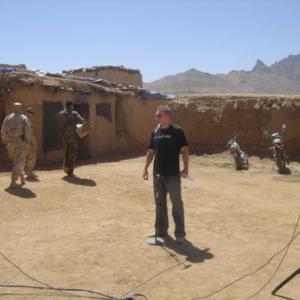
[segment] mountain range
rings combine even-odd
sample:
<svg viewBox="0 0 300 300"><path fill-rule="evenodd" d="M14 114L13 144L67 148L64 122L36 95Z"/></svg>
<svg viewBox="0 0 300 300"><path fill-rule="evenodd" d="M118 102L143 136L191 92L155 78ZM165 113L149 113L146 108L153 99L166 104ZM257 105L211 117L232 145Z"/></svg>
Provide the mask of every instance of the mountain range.
<svg viewBox="0 0 300 300"><path fill-rule="evenodd" d="M155 90L162 93L181 94L200 94L223 93L249 93L272 94L277 94L300 95L300 55L289 55L289 56L269 66L259 59L251 71L246 71L242 70L238 71L234 70L226 74L212 74L203 72L196 69L191 69L184 72L173 75L167 76L149 83L144 83L144 88L150 90Z"/></svg>

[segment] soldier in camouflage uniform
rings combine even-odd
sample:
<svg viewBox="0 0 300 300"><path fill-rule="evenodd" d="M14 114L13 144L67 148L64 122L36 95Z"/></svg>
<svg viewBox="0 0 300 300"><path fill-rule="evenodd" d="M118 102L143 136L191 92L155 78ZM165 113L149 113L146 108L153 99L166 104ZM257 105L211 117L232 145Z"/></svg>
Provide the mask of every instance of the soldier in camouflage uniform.
<svg viewBox="0 0 300 300"><path fill-rule="evenodd" d="M21 185L25 184L24 175L23 171L24 171L25 158L27 153L27 145L31 138L31 129L29 124L28 119L25 115L21 113L22 108L22 104L18 102L13 104L13 113L7 116L4 120L1 130L1 134L2 140L6 145L10 159L12 160L13 166L12 170L10 187L12 188L21 187L17 182L20 177L21 180Z"/></svg>
<svg viewBox="0 0 300 300"><path fill-rule="evenodd" d="M63 167L64 171L68 176L72 176L73 174L75 163L77 157L78 149L78 136L76 132L76 125L80 123L84 123L85 121L78 112L74 111L74 104L69 100L66 104L66 109L58 113L57 118L57 125L58 123L60 137L62 141L64 150L64 154Z"/></svg>
<svg viewBox="0 0 300 300"><path fill-rule="evenodd" d="M37 141L34 135L33 121L33 117L34 111L32 107L28 107L26 110L26 115L28 119L32 134L31 139L28 143L27 148L27 154L25 162L25 167L24 169L27 176L27 179L35 179L39 176L33 172L37 159L37 148L38 146Z"/></svg>

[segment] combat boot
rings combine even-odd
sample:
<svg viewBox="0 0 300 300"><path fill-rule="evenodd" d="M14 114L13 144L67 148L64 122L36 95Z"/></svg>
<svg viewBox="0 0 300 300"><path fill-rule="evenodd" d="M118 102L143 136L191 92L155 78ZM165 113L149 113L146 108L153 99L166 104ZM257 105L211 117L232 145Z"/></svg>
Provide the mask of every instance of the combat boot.
<svg viewBox="0 0 300 300"><path fill-rule="evenodd" d="M38 175L33 172L31 172L27 174L27 179L37 179Z"/></svg>
<svg viewBox="0 0 300 300"><path fill-rule="evenodd" d="M25 179L24 174L21 174L20 177L21 185L25 185Z"/></svg>
<svg viewBox="0 0 300 300"><path fill-rule="evenodd" d="M18 188L22 186L22 185L19 184L15 181L17 180L11 180L11 182L9 186L9 188Z"/></svg>

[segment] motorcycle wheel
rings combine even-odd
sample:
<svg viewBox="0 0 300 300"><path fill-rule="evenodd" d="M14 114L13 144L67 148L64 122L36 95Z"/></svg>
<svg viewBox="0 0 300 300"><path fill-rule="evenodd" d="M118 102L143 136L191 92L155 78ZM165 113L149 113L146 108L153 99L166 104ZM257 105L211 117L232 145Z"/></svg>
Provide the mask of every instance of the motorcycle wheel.
<svg viewBox="0 0 300 300"><path fill-rule="evenodd" d="M248 170L249 168L249 163L248 159L245 159L244 162L244 170Z"/></svg>
<svg viewBox="0 0 300 300"><path fill-rule="evenodd" d="M283 173L286 169L286 165L285 161L281 158L278 158L277 156L276 160L276 164L278 168L278 172L281 173Z"/></svg>

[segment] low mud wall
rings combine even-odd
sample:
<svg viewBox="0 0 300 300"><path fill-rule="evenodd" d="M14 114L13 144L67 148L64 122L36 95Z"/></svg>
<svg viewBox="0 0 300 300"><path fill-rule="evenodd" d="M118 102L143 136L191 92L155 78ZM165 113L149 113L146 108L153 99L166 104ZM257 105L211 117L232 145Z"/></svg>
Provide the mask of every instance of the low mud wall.
<svg viewBox="0 0 300 300"><path fill-rule="evenodd" d="M209 96L184 96L172 101L159 101L148 99L144 100L134 99L130 99L122 101L122 124L120 128L124 131L129 142L128 145L133 150L141 152L145 151L151 129L155 127L154 113L157 105L168 104L173 108L173 120L184 129L190 144L192 152L199 154L225 151L225 145L229 139L238 134L238 141L241 145L248 153L265 156L270 154L269 148L270 142L263 134L264 129L272 132L280 130L282 124L287 124L288 128L287 133L284 139L288 151L295 159L300 153L300 97L270 96L244 96L211 95Z"/></svg>

